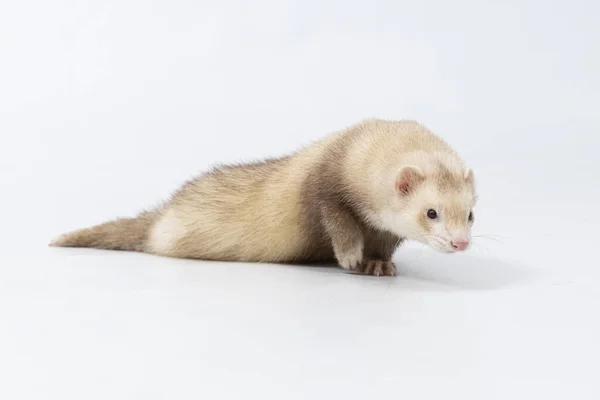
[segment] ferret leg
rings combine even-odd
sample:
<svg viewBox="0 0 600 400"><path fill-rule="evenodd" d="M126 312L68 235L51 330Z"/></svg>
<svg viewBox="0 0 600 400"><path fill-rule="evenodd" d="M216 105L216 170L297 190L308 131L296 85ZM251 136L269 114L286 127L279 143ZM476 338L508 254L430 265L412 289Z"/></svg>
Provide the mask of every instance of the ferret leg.
<svg viewBox="0 0 600 400"><path fill-rule="evenodd" d="M386 261L391 261L395 251L402 242L402 239L390 233L384 232L370 231L365 233L365 249L364 251L366 259L370 259Z"/></svg>
<svg viewBox="0 0 600 400"><path fill-rule="evenodd" d="M363 234L360 226L351 214L344 210L342 206L335 204L328 204L321 207L322 222L326 232L331 240L335 256L341 266L347 270L357 270L363 261L363 253L364 243Z"/></svg>
<svg viewBox="0 0 600 400"><path fill-rule="evenodd" d="M397 271L392 259L393 255L402 240L396 236L386 232L368 231L365 235L365 239L364 260L362 264L357 270L365 274L379 276L395 276Z"/></svg>

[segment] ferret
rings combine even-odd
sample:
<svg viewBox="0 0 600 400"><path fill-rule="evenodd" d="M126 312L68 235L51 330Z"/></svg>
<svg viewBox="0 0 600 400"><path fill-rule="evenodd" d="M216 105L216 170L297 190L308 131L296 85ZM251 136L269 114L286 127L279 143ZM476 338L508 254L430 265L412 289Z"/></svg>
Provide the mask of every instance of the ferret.
<svg viewBox="0 0 600 400"><path fill-rule="evenodd" d="M334 263L351 272L379 276L393 276L397 271L392 259L397 247L407 240L417 241L439 251L451 253L465 250L470 246L476 196L474 173L445 141L417 121L369 119L347 127L286 156L242 164L218 166L185 183L162 205L152 210L141 212L136 218L122 218L60 236L51 242L50 246L79 247L144 252L162 256L219 261L275 263Z"/></svg>

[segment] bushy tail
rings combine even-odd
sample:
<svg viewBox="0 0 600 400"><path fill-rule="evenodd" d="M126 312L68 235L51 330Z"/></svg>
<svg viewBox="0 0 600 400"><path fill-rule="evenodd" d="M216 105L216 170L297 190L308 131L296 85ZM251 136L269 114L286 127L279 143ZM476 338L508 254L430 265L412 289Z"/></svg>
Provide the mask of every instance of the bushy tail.
<svg viewBox="0 0 600 400"><path fill-rule="evenodd" d="M144 251L149 231L155 219L155 213L151 212L145 212L134 218L127 218L119 219L101 224L93 227L79 230L59 236L50 243L50 246L59 247L85 247L103 249L131 251Z"/></svg>

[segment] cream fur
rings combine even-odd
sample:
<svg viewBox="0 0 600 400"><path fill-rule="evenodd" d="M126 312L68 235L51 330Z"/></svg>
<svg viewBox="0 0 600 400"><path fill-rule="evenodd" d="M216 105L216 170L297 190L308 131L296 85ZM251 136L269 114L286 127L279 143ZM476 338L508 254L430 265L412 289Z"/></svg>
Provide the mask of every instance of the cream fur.
<svg viewBox="0 0 600 400"><path fill-rule="evenodd" d="M374 119L365 121L333 134L289 156L257 163L217 168L187 183L162 207L145 215L143 224L134 219L119 232L119 222L110 223L111 231L101 227L92 228L96 239L92 242L86 239L87 230L58 238L53 245L132 249L165 256L219 260L263 262L298 262L336 258L342 267L353 270L360 265L369 265L373 271L392 273L392 265L388 263L367 263L367 256L378 248L386 249L397 240L408 239L418 240L442 251L451 251L450 242L454 239L470 240L470 222L467 218L474 205L475 190L473 173L446 142L415 121L387 121ZM407 167L415 174L409 179L410 193L398 193L398 183ZM426 218L427 208L434 208L440 215L436 222ZM338 214L350 206L356 214ZM382 250L383 261L387 262L389 250ZM109 232L115 236L103 240L103 235ZM365 247L369 239L372 248ZM116 246L122 240L126 245Z"/></svg>

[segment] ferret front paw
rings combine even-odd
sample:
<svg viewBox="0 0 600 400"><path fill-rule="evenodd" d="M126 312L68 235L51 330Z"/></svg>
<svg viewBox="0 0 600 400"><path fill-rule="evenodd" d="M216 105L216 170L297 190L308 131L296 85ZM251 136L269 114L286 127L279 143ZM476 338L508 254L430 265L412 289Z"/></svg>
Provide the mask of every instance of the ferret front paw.
<svg viewBox="0 0 600 400"><path fill-rule="evenodd" d="M343 253L337 255L338 261L340 265L343 269L354 271L358 271L363 260L363 251L361 246L357 246L353 249L348 251L344 251Z"/></svg>
<svg viewBox="0 0 600 400"><path fill-rule="evenodd" d="M382 276L396 276L397 271L396 267L393 262L389 261L375 260L364 260L360 265L357 271L367 275Z"/></svg>

